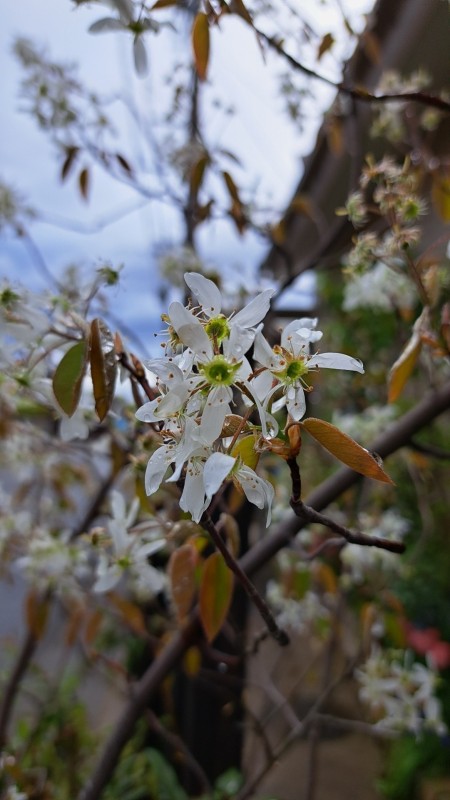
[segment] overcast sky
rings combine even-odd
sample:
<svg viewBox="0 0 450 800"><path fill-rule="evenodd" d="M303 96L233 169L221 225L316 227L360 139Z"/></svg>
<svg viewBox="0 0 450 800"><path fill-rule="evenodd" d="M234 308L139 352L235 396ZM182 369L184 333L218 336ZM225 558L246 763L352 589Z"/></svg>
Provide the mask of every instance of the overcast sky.
<svg viewBox="0 0 450 800"><path fill-rule="evenodd" d="M91 225L137 203L135 195L127 188L113 183L96 169L89 205L81 200L72 181L62 186L53 148L31 119L20 111L21 103L18 92L20 71L10 52L15 36L26 36L39 44L48 46L54 60L79 62L81 80L100 94L129 93L143 113L149 106L157 109L161 98L161 79L179 48L188 47L188 36L182 41L173 34L148 38L148 48L150 64L149 76L143 81L135 77L132 64L130 39L124 34L91 35L87 31L89 25L104 14L104 7L94 5L75 10L69 0L16 0L3 5L0 32L0 51L2 126L0 168L0 178L22 192L30 202L49 219L68 220L77 225ZM229 18L213 36L210 81L212 87L220 82L223 100L236 106L237 113L223 122L223 116L208 111L213 133L224 147L238 149L245 166L245 176L250 176L259 193L281 209L288 201L301 174L301 158L312 149L317 125L312 124L302 133L288 122L277 94L276 78L286 68L280 64L275 68L264 62L254 36L240 20ZM153 329L160 310L154 261L155 246L178 243L183 233L176 215L168 209L149 205L91 235L81 234L42 222L33 225L32 233L52 271L56 274L70 263L78 262L87 270L103 259L126 266L124 285L115 299L128 323L145 336ZM254 273L265 251L265 245L252 234L239 238L221 224L200 237L201 250L207 261L226 269L236 276L246 270ZM0 240L0 274L31 281L37 288L44 283L21 244L3 236ZM123 118L119 123L127 155L139 160L139 144L132 126ZM317 120L320 105L325 108L333 95L316 84ZM332 23L329 4L317 25L326 33ZM370 0L351 0L352 13L370 6ZM329 74L333 67L333 59L325 56L319 68Z"/></svg>

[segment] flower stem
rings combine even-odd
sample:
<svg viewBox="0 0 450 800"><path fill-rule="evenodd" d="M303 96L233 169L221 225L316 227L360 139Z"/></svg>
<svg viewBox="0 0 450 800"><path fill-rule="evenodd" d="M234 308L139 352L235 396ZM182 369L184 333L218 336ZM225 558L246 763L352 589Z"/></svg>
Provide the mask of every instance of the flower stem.
<svg viewBox="0 0 450 800"><path fill-rule="evenodd" d="M279 628L274 617L267 604L245 572L241 568L230 552L215 526L209 514L205 512L200 521L201 526L208 532L215 545L222 555L227 565L242 586L253 603L258 610L273 638L282 646L288 645L290 640L286 632Z"/></svg>

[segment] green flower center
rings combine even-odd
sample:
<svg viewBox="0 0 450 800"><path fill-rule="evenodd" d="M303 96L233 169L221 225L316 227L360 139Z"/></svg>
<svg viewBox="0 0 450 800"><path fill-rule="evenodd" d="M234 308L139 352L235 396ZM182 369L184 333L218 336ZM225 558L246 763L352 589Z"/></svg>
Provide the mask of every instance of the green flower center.
<svg viewBox="0 0 450 800"><path fill-rule="evenodd" d="M308 368L305 360L301 359L302 360L292 360L286 368L285 372L286 378L292 381L296 381L301 377L308 372Z"/></svg>
<svg viewBox="0 0 450 800"><path fill-rule="evenodd" d="M216 356L208 363L202 366L201 368L206 380L210 385L215 386L224 385L229 386L234 382L236 374L240 366L240 363L232 364L226 360L223 356Z"/></svg>
<svg viewBox="0 0 450 800"><path fill-rule="evenodd" d="M224 339L230 335L230 328L227 320L223 315L219 315L210 319L205 326L205 330L209 337L219 343Z"/></svg>

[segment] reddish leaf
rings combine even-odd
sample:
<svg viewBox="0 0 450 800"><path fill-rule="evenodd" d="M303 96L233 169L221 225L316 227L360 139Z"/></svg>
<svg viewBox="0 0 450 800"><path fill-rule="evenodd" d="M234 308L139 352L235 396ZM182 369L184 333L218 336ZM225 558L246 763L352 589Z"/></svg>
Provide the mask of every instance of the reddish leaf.
<svg viewBox="0 0 450 800"><path fill-rule="evenodd" d="M78 179L80 192L84 200L88 200L89 191L90 187L90 174L88 168L84 168L80 173Z"/></svg>
<svg viewBox="0 0 450 800"><path fill-rule="evenodd" d="M297 214L306 216L314 222L314 215L311 202L309 198L304 194L297 194L290 203L288 211L292 211Z"/></svg>
<svg viewBox="0 0 450 800"><path fill-rule="evenodd" d="M88 350L87 344L84 340L79 342L69 349L63 357L55 371L53 378L53 391L58 403L62 409L69 417L73 415L78 405L80 399L83 379L86 371Z"/></svg>
<svg viewBox="0 0 450 800"><path fill-rule="evenodd" d="M117 362L113 335L103 321L97 318L91 323L90 350L90 363L96 412L101 422L110 409L114 395L114 391L117 368Z"/></svg>
<svg viewBox="0 0 450 800"><path fill-rule="evenodd" d="M334 36L330 33L328 33L323 36L318 48L317 59L320 60L325 53L331 49L335 41Z"/></svg>
<svg viewBox="0 0 450 800"><path fill-rule="evenodd" d="M237 187L232 177L227 171L223 171L222 174L230 196L233 201L237 204L242 205Z"/></svg>
<svg viewBox="0 0 450 800"><path fill-rule="evenodd" d="M234 220L239 233L242 234L246 227L247 220L244 212L244 208L240 198L237 186L229 173L223 170L222 174L229 194L232 201L230 210L229 211L230 215Z"/></svg>
<svg viewBox="0 0 450 800"><path fill-rule="evenodd" d="M27 594L25 601L25 612L28 629L35 639L40 639L44 635L47 623L50 605L48 597L41 597L36 591L32 590Z"/></svg>
<svg viewBox="0 0 450 800"><path fill-rule="evenodd" d="M209 156L206 154L199 159L193 167L190 178L190 185L193 192L197 194L203 181L205 173L206 168L210 161Z"/></svg>
<svg viewBox="0 0 450 800"><path fill-rule="evenodd" d="M208 641L212 641L219 632L228 614L233 592L233 575L226 565L222 555L217 552L209 556L205 562L203 570L199 596L200 618Z"/></svg>
<svg viewBox="0 0 450 800"><path fill-rule="evenodd" d="M127 160L126 161L125 157L118 153L116 153L115 156L116 159L121 168L130 176L134 175L133 174L133 171L131 166Z"/></svg>
<svg viewBox="0 0 450 800"><path fill-rule="evenodd" d="M406 345L399 357L391 368L389 375L388 388L388 402L395 402L401 394L405 385L413 370L421 350L421 338L418 331L414 330L412 336Z"/></svg>
<svg viewBox="0 0 450 800"><path fill-rule="evenodd" d="M449 173L440 174L434 173L432 183L432 196L433 204L435 208L444 222L447 223L450 221L450 171Z"/></svg>
<svg viewBox="0 0 450 800"><path fill-rule="evenodd" d="M61 180L64 181L69 175L75 163L77 157L80 151L79 147L68 147L66 150L66 157L62 165L61 172Z"/></svg>
<svg viewBox="0 0 450 800"><path fill-rule="evenodd" d="M111 592L108 596L109 600L118 612L126 625L138 634L138 635L147 636L147 628L144 615L140 608L134 603L119 595Z"/></svg>
<svg viewBox="0 0 450 800"><path fill-rule="evenodd" d="M95 609L90 615L87 621L84 638L87 645L92 645L98 634L103 620L103 612L99 609Z"/></svg>
<svg viewBox="0 0 450 800"><path fill-rule="evenodd" d="M314 418L309 418L300 424L305 429L330 453L353 470L373 479L388 483L393 483L391 479L383 469L375 458L369 451L362 447L346 434L330 423Z"/></svg>
<svg viewBox="0 0 450 800"><path fill-rule="evenodd" d="M233 12L243 18L247 23L253 27L253 20L248 10L244 4L242 0L233 0L231 7Z"/></svg>
<svg viewBox="0 0 450 800"><path fill-rule="evenodd" d="M162 8L171 7L177 5L178 5L178 0L157 0L150 8L150 10L154 10Z"/></svg>
<svg viewBox="0 0 450 800"><path fill-rule="evenodd" d="M207 15L203 13L198 13L195 18L192 30L192 42L195 64L198 76L201 80L205 80L208 66L210 45L209 26Z"/></svg>
<svg viewBox="0 0 450 800"><path fill-rule="evenodd" d="M196 568L198 557L196 549L191 544L185 544L175 550L171 555L168 566L168 573L170 582L173 601L176 609L178 620L181 621L185 618L191 609L196 590Z"/></svg>
<svg viewBox="0 0 450 800"><path fill-rule="evenodd" d="M332 113L327 119L325 128L327 137L328 144L332 153L337 156L342 155L344 148L344 131L342 121L339 117Z"/></svg>
<svg viewBox="0 0 450 800"><path fill-rule="evenodd" d="M69 647L73 646L79 636L81 628L85 620L85 610L79 605L75 605L70 610L65 631L64 640L66 645Z"/></svg>
<svg viewBox="0 0 450 800"><path fill-rule="evenodd" d="M361 38L362 44L367 56L372 63L376 65L380 63L381 59L381 54L380 41L376 35L372 32L366 29Z"/></svg>

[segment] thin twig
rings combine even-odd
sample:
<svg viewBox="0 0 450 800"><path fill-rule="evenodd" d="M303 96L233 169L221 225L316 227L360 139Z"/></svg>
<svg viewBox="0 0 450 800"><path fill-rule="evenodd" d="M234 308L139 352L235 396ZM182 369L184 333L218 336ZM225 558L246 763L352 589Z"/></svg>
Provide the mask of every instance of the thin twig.
<svg viewBox="0 0 450 800"><path fill-rule="evenodd" d="M145 715L150 727L163 741L167 743L174 752L175 757L174 761L179 761L186 766L197 780L203 792L212 793L212 787L205 773L184 742L179 736L164 727L156 715L151 709L147 709Z"/></svg>
<svg viewBox="0 0 450 800"><path fill-rule="evenodd" d="M7 730L13 706L22 678L26 672L37 647L38 639L29 628L19 653L14 668L4 689L3 696L0 706L0 750L4 745L6 740Z"/></svg>
<svg viewBox="0 0 450 800"><path fill-rule="evenodd" d="M406 550L404 543L387 539L380 537L373 537L358 531L354 532L336 522L331 518L304 504L301 500L292 498L290 504L295 513L305 524L312 523L317 523L329 528L344 538L347 542L364 546L370 546L397 553L402 553Z"/></svg>
<svg viewBox="0 0 450 800"><path fill-rule="evenodd" d="M257 35L288 62L294 69L301 72L311 78L316 79L332 87L341 93L363 102L372 103L385 103L402 101L410 101L438 109L445 112L450 112L450 103L442 98L435 95L431 95L420 91L388 94L374 94L364 88L349 86L343 83L338 83L324 75L319 73L303 64L285 51L280 41L255 28Z"/></svg>
<svg viewBox="0 0 450 800"><path fill-rule="evenodd" d="M285 646L289 644L289 638L285 631L279 628L271 611L267 604L245 572L241 568L229 550L216 528L211 518L208 513L204 513L200 521L201 526L208 532L215 545L222 555L227 565L246 592L250 599L258 610L272 636L281 646Z"/></svg>

